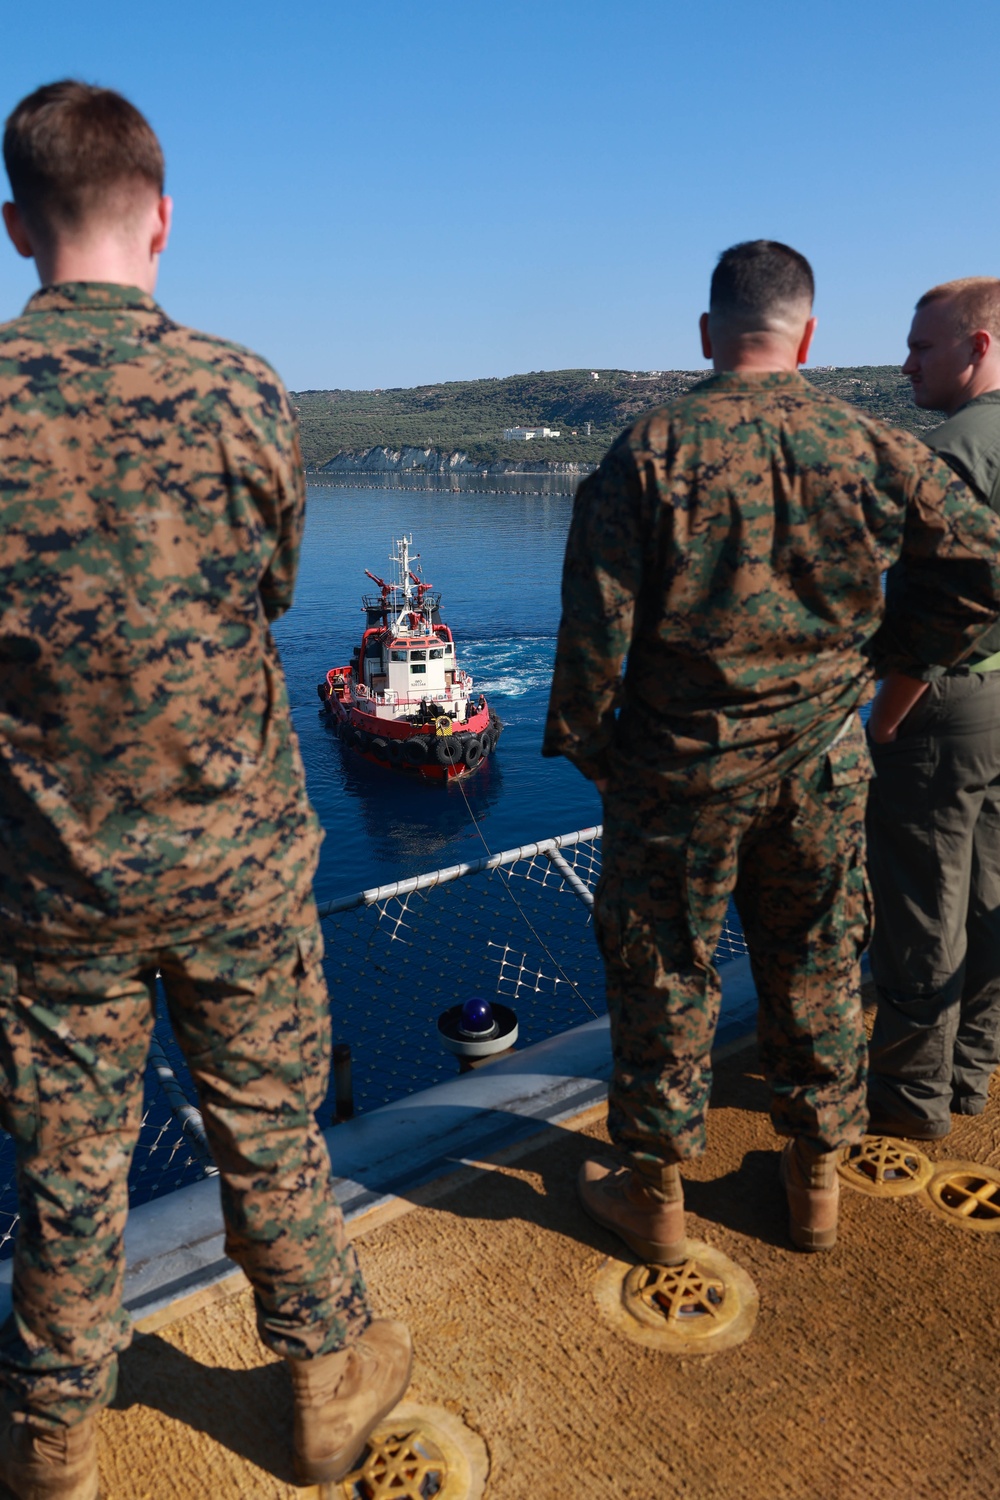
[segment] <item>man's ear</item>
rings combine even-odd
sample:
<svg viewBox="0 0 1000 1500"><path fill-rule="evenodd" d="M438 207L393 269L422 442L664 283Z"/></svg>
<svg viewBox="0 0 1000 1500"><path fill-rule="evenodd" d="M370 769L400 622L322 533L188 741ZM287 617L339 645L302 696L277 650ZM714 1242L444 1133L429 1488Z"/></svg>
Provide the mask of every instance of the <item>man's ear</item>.
<svg viewBox="0 0 1000 1500"><path fill-rule="evenodd" d="M973 363L979 363L988 355L994 341L990 333L984 329L978 329L970 335L971 351L971 358Z"/></svg>
<svg viewBox="0 0 1000 1500"><path fill-rule="evenodd" d="M15 202L5 202L2 207L3 220L9 237L17 251L22 257L30 259L34 258L34 251L26 230L22 216Z"/></svg>
<svg viewBox="0 0 1000 1500"><path fill-rule="evenodd" d="M706 312L701 315L699 322L702 350L704 357L709 360L713 359L713 354L709 329L709 314Z"/></svg>
<svg viewBox="0 0 1000 1500"><path fill-rule="evenodd" d="M168 243L172 221L173 201L169 196L164 195L158 199L156 214L156 222L152 239L150 245L150 256L156 256L162 254Z"/></svg>
<svg viewBox="0 0 1000 1500"><path fill-rule="evenodd" d="M813 337L815 333L818 320L814 315L807 321L796 355L796 365L801 365L807 362Z"/></svg>

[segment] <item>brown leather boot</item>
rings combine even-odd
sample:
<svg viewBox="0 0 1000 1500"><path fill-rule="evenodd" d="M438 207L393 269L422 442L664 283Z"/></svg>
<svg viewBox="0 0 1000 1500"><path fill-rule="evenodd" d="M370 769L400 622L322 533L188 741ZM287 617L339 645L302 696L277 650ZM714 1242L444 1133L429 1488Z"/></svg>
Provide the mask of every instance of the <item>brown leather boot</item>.
<svg viewBox="0 0 1000 1500"><path fill-rule="evenodd" d="M363 1450L370 1433L400 1400L409 1385L413 1354L410 1333L401 1321L374 1320L356 1342L344 1349L310 1359L289 1359L295 1400L294 1461L296 1476L302 1484L338 1481L348 1473Z"/></svg>
<svg viewBox="0 0 1000 1500"><path fill-rule="evenodd" d="M19 1500L97 1500L99 1489L95 1418L89 1417L74 1426L53 1431L36 1427L28 1421L7 1422L0 1439L0 1479Z"/></svg>
<svg viewBox="0 0 1000 1500"><path fill-rule="evenodd" d="M582 1165L578 1178L578 1194L583 1207L590 1217L616 1234L645 1262L669 1265L682 1263L687 1257L682 1182L677 1164L666 1165L647 1173L606 1161L588 1160Z"/></svg>
<svg viewBox="0 0 1000 1500"><path fill-rule="evenodd" d="M830 1249L836 1244L839 1201L839 1179L836 1170L841 1151L818 1152L801 1138L795 1138L784 1147L780 1161L781 1178L788 1198L790 1236L797 1248L809 1251Z"/></svg>

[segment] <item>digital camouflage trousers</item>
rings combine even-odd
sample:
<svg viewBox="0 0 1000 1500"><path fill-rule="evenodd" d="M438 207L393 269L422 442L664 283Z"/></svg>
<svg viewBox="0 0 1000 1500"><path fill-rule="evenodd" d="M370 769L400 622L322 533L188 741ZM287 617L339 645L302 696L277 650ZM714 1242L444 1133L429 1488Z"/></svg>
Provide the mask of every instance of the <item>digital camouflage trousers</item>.
<svg viewBox="0 0 1000 1500"><path fill-rule="evenodd" d="M712 962L731 896L742 921L757 990L759 1055L770 1087L772 1120L779 1134L803 1137L825 1151L859 1141L866 1127L866 1050L860 998L860 957L870 937L871 904L865 868L864 823L870 760L858 727L849 734L781 780L734 800L667 802L611 782L605 808L603 867L593 910L597 939L605 962L614 1067L609 1096L609 1130L613 1141L640 1166L688 1159L704 1152L712 1072L710 1055L721 1003L720 977Z"/></svg>
<svg viewBox="0 0 1000 1500"><path fill-rule="evenodd" d="M322 938L311 900L295 921L215 935L190 944L156 946L137 953L52 959L30 956L0 964L0 1122L15 1138L20 1215L13 1271L13 1315L0 1336L0 1376L13 1407L44 1426L72 1425L114 1397L118 1353L130 1343L130 1319L121 1305L128 1173L141 1122L144 1070L155 1014L155 972L159 968L175 1035L189 1065L220 1183L228 1255L243 1268L254 1288L260 1337L277 1354L299 1357L329 1352L358 1337L371 1318L364 1282L332 1190L329 1157L314 1115L327 1089L330 1044L329 1002L321 966Z"/></svg>

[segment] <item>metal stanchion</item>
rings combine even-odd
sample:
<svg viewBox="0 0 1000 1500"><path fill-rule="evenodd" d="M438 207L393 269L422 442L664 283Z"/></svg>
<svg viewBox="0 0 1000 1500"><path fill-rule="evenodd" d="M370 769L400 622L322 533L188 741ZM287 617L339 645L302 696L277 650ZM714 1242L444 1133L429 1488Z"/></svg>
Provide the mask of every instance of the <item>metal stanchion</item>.
<svg viewBox="0 0 1000 1500"><path fill-rule="evenodd" d="M333 1123L337 1124L351 1119L354 1113L351 1056L351 1050L349 1044L336 1044L333 1049L333 1062L335 1101Z"/></svg>

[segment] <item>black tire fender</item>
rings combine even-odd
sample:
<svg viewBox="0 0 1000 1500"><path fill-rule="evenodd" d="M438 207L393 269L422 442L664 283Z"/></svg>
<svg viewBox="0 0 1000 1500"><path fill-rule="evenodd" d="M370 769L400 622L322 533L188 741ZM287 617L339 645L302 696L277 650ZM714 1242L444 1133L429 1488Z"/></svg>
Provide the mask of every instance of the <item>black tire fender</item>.
<svg viewBox="0 0 1000 1500"><path fill-rule="evenodd" d="M461 761L463 754L463 747L459 735L440 735L435 742L435 757L442 766L454 765Z"/></svg>
<svg viewBox="0 0 1000 1500"><path fill-rule="evenodd" d="M402 758L404 763L413 766L420 766L426 764L429 755L430 741L426 736L415 736L402 741Z"/></svg>
<svg viewBox="0 0 1000 1500"><path fill-rule="evenodd" d="M484 744L482 739L471 733L467 738L464 745L464 760L466 765L470 770L478 766L484 755Z"/></svg>

